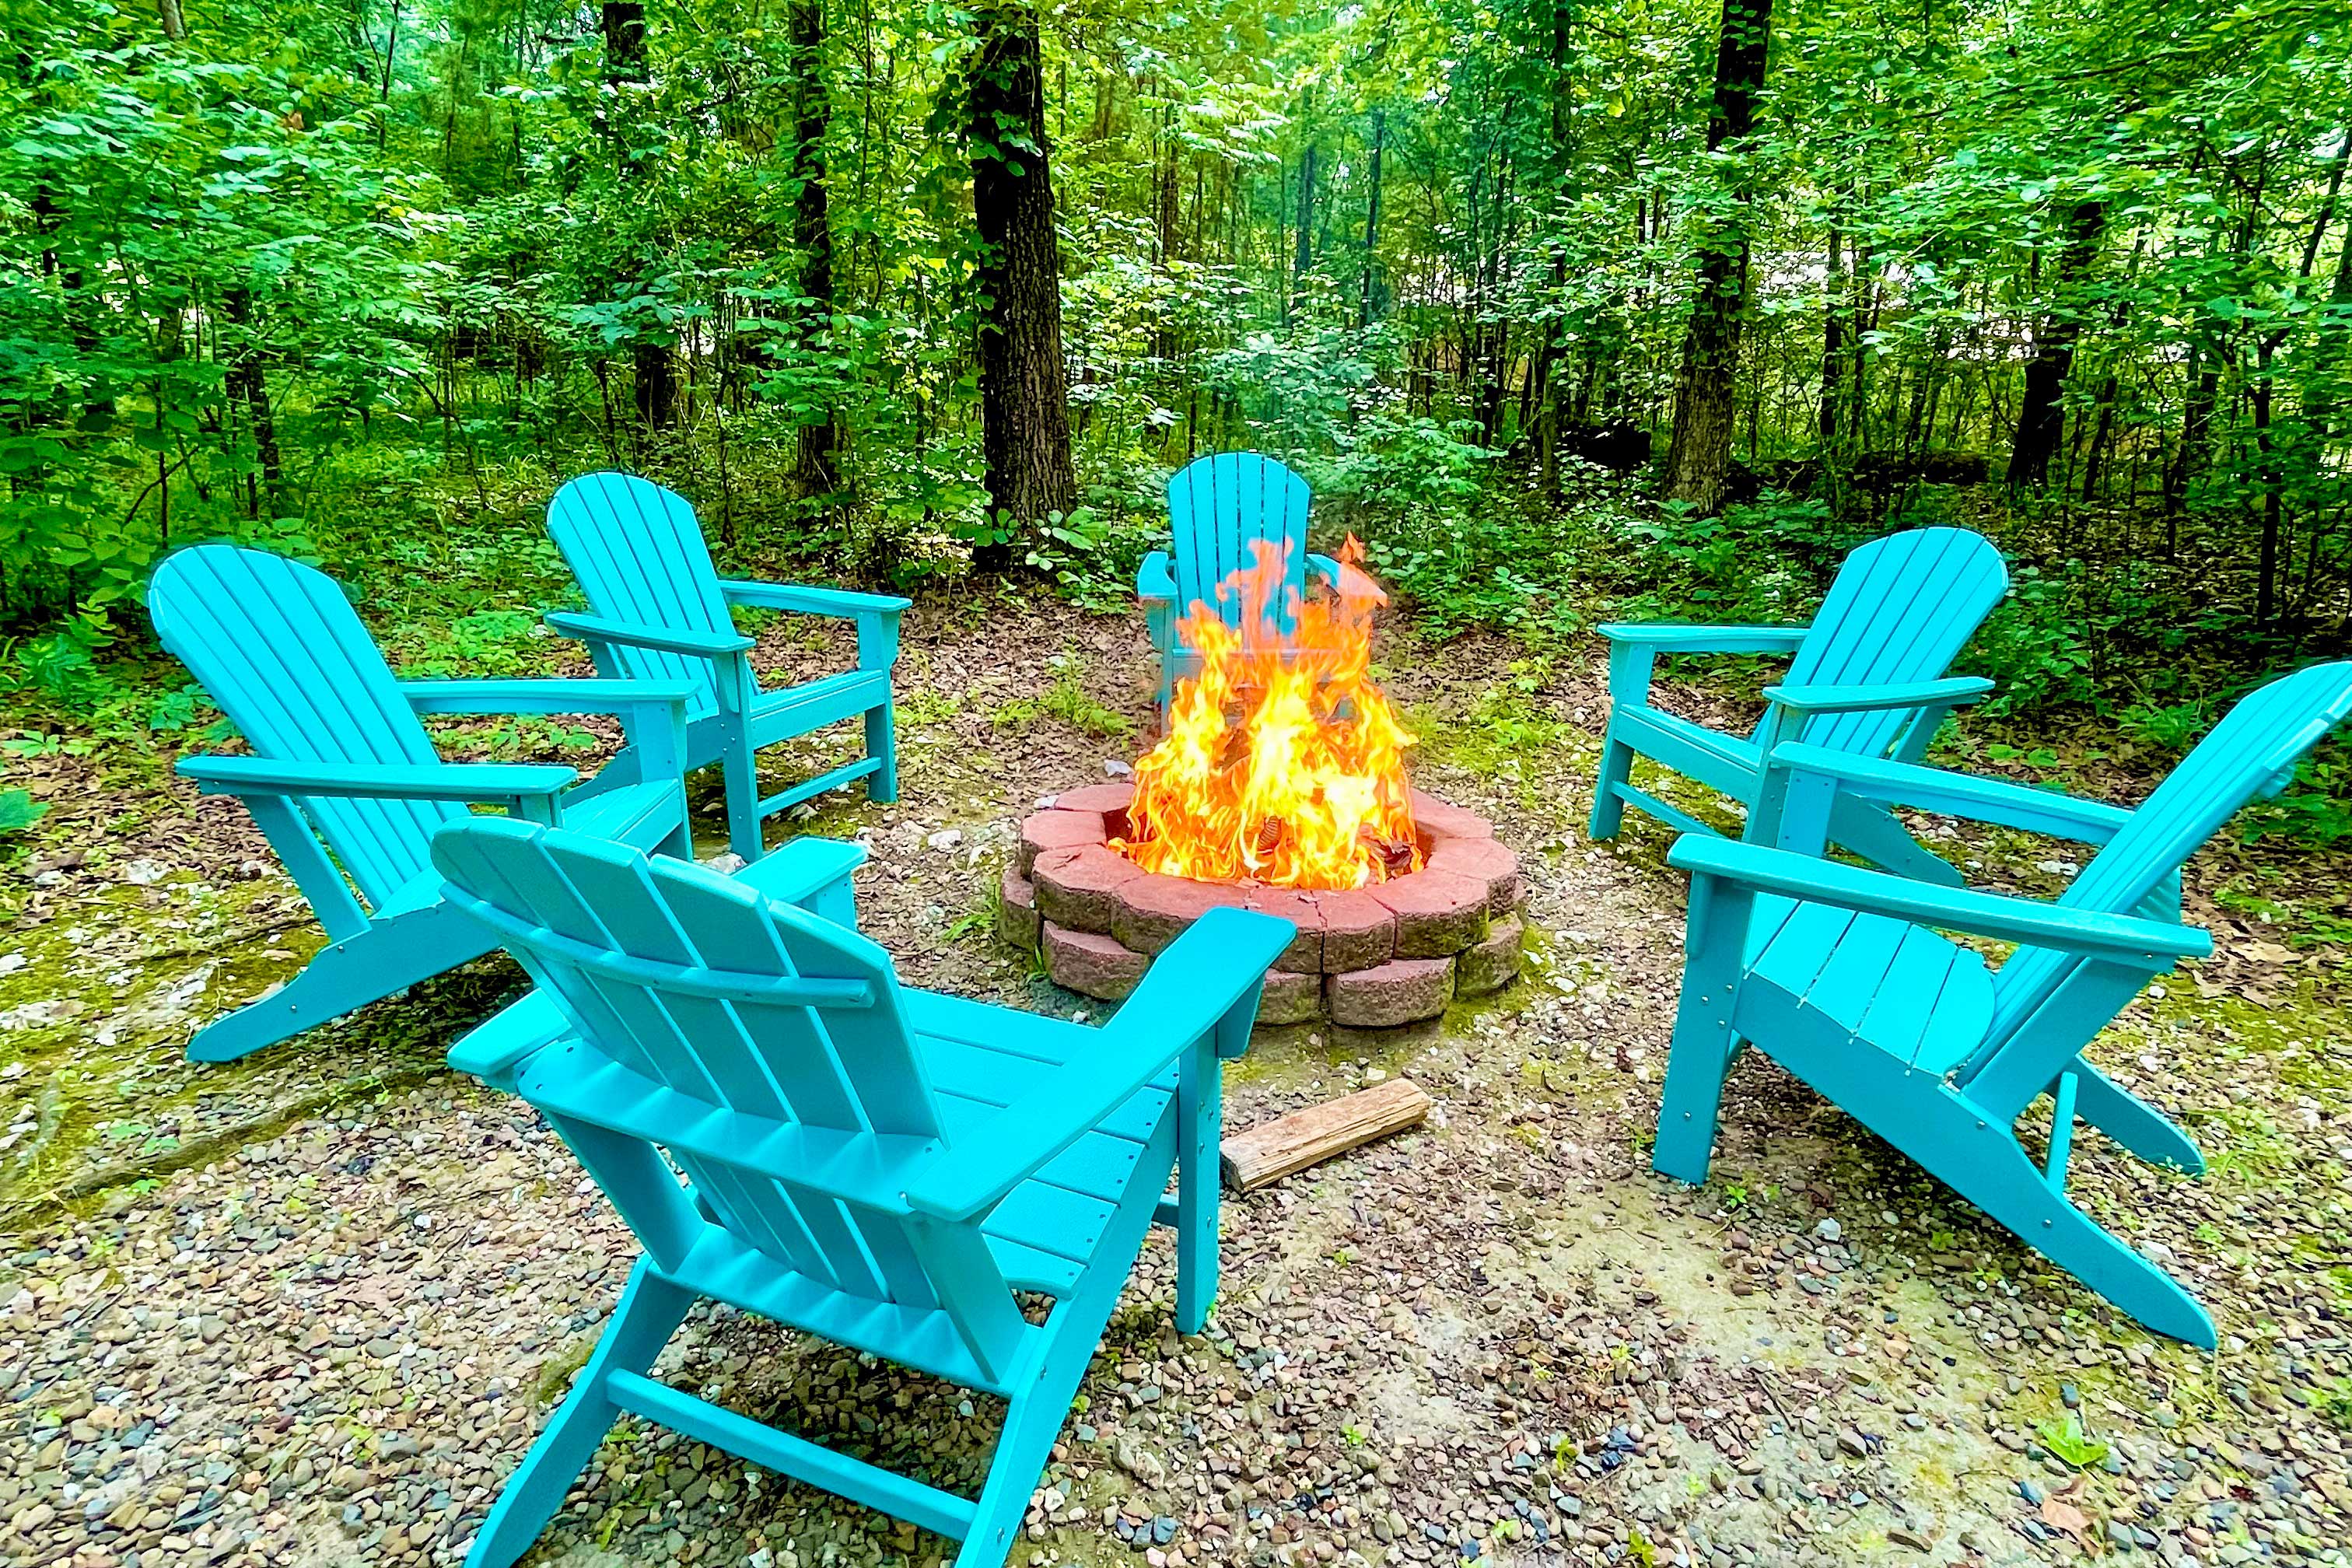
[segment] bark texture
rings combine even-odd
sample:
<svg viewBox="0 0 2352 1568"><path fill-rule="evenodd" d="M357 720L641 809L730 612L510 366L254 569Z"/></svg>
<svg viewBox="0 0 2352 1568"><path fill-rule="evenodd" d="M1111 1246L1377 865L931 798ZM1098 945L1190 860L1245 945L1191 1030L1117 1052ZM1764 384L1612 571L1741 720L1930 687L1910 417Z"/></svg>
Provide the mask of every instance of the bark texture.
<svg viewBox="0 0 2352 1568"><path fill-rule="evenodd" d="M600 13L608 79L615 82L643 83L648 77L647 32L644 5L637 0L605 0ZM677 375L672 348L667 343L641 342L632 347L634 399L640 424L646 429L666 429L676 423ZM607 128L620 181L626 185L635 174L633 150L616 118Z"/></svg>
<svg viewBox="0 0 2352 1568"><path fill-rule="evenodd" d="M2105 208L2099 202L2083 202L2074 208L2054 280L2053 305L2037 330L2033 356L2026 365L2020 413L2005 479L2012 487L2042 485L2063 436L2064 412L2061 395L2072 368L2082 321L2070 298L2094 262L2105 221Z"/></svg>
<svg viewBox="0 0 2352 1568"><path fill-rule="evenodd" d="M794 241L802 255L801 289L810 301L810 337L821 345L830 339L835 307L833 240L830 226L828 176L824 148L829 121L829 98L823 60L825 38L823 0L796 0L790 14L795 72L793 100L795 124L794 177L799 182L794 211ZM836 490L840 483L835 463L838 432L838 412L828 405L821 418L800 426L797 458L798 479L804 492L818 496Z"/></svg>
<svg viewBox="0 0 2352 1568"><path fill-rule="evenodd" d="M982 250L976 282L987 302L978 355L986 481L992 509L1024 525L1075 505L1054 209L1045 121L1037 13L1030 4L990 0L974 11L979 50L970 81L975 220ZM1011 562L1007 546L989 546L974 553L977 566L1001 570Z"/></svg>
<svg viewBox="0 0 2352 1568"><path fill-rule="evenodd" d="M1701 512L1719 510L1725 490L1734 425L1739 345L1747 311L1750 242L1747 212L1753 192L1744 173L1735 194L1737 212L1706 237L1698 270L1697 289L1677 372L1675 413L1666 462L1664 492L1667 498L1693 502ZM1753 129L1756 105L1766 78L1772 0L1723 0L1713 103L1706 140L1711 153L1746 139Z"/></svg>

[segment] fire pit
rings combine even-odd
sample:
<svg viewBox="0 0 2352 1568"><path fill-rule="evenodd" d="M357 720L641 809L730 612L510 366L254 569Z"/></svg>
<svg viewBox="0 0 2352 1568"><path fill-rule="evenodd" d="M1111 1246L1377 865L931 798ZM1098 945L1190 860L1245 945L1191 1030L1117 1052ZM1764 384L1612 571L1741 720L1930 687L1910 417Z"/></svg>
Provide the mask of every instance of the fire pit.
<svg viewBox="0 0 2352 1568"><path fill-rule="evenodd" d="M1224 906L1256 909L1295 921L1299 934L1266 977L1259 1015L1260 1024L1299 1024L1323 1018L1352 1027L1388 1027L1436 1016L1454 1000L1497 992L1516 978L1520 965L1523 891L1516 854L1496 840L1486 819L1416 790L1410 796L1422 866L1392 879L1351 889L1317 889L1217 883L1147 871L1110 846L1129 835L1133 787L1120 783L1064 792L1023 825L1017 856L1003 875L1003 917L1008 939L1041 949L1049 976L1066 989L1107 1000L1122 999L1139 982L1150 958L1209 909Z"/></svg>
<svg viewBox="0 0 2352 1568"><path fill-rule="evenodd" d="M1181 628L1199 671L1178 684L1164 738L1135 765L1133 784L1099 784L1059 795L1023 825L1020 848L1002 884L1006 936L1039 947L1056 984L1105 1000L1125 997L1153 956L1205 911L1222 905L1260 910L1295 921L1299 934L1265 982L1259 1021L1287 1025L1326 1016L1343 1026L1387 1027L1438 1016L1454 998L1496 991L1517 974L1521 933L1518 862L1484 819L1409 787L1402 763L1412 741L1370 673L1372 612L1383 595L1356 564L1361 552L1349 539L1332 597L1307 603L1291 588L1281 547L1260 542L1252 563L1226 578L1218 599L1241 607L1234 625L1201 604Z"/></svg>

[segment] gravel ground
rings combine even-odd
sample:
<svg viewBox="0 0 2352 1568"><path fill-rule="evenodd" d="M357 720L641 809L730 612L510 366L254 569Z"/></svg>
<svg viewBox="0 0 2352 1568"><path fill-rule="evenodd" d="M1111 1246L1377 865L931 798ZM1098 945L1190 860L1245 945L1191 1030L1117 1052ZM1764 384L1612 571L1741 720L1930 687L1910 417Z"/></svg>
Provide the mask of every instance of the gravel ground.
<svg viewBox="0 0 2352 1568"><path fill-rule="evenodd" d="M1177 1339L1166 1240L1152 1240L1039 1493L1015 1563L1098 1563L2038 1562L2136 1552L2163 1563L2351 1562L2352 1227L2343 1203L2352 1143L2340 949L2295 950L2212 900L2247 870L2235 850L2192 868L2191 915L2216 924L2221 955L2138 1004L2095 1052L2114 1074L2181 1115L2216 1167L2199 1184L2147 1171L2087 1134L2075 1159L2077 1201L2188 1279L2227 1336L2213 1357L2143 1334L1761 1059L1734 1075L1714 1182L1696 1191L1654 1177L1645 1160L1679 968L1682 892L1652 827L1593 847L1578 832L1602 703L1586 656L1504 673L1511 649L1477 639L1391 648L1391 688L1429 735L1416 781L1489 814L1524 857L1536 944L1528 978L1503 997L1395 1037L1267 1030L1227 1089L1234 1128L1402 1070L1435 1097L1433 1125L1227 1205L1223 1297L1208 1335ZM137 813L99 767L56 776L49 795L92 824L89 853L50 857L0 959L0 1074L11 1102L0 1182L14 1231L0 1267L0 1557L22 1564L452 1563L593 1339L634 1255L623 1227L529 1110L436 1068L448 1040L516 989L518 972L494 958L235 1068L194 1070L175 1059L192 1023L291 970L314 937L240 817L140 773ZM1097 1017L991 941L986 892L1021 814L1131 753L1148 700L1139 626L976 602L919 611L908 637L903 805L834 802L805 827L869 839L862 917L913 983ZM948 1543L634 1424L608 1443L532 1561L575 1565L684 1561L780 1568L940 1561ZM994 1405L723 1310L692 1321L662 1371L711 1398L950 1487L976 1484L999 1415ZM1990 880L2047 889L2068 868L1993 839L1959 846ZM814 667L831 650L770 636L772 663Z"/></svg>

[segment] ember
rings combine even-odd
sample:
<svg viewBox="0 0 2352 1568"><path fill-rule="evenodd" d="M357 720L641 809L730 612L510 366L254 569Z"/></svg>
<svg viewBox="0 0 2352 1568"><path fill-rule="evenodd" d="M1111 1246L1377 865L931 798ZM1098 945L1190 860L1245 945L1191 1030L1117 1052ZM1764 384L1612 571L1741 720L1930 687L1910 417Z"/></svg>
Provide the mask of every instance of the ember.
<svg viewBox="0 0 2352 1568"><path fill-rule="evenodd" d="M1243 606L1239 627L1228 626L1210 606L1196 605L1181 627L1182 641L1203 660L1200 674L1177 685L1166 737L1136 764L1130 837L1112 846L1147 870L1195 879L1323 889L1355 888L1408 874L1422 864L1402 758L1412 741L1369 672L1372 612L1385 595L1360 566L1361 545L1351 536L1343 551L1338 596L1288 604L1286 552L1267 541L1255 545L1253 563L1228 577L1223 593Z"/></svg>

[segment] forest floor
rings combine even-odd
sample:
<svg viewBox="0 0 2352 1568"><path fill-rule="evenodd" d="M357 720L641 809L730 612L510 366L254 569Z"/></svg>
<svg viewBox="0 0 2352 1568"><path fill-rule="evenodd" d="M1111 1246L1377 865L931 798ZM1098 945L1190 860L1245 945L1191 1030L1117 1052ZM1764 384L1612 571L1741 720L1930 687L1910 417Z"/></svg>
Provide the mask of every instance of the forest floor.
<svg viewBox="0 0 2352 1568"><path fill-rule="evenodd" d="M2352 1151L2344 950L2266 927L2271 873L2226 843L2191 867L2189 918L2216 927L2219 955L2151 990L2094 1051L2106 1069L2185 1121L2213 1163L2202 1182L2148 1170L2087 1132L2074 1161L2077 1201L2190 1284L2226 1336L2214 1356L2146 1334L1753 1054L1733 1076L1714 1181L1696 1190L1654 1176L1646 1159L1679 974L1684 890L1653 824L1596 847L1580 831L1605 700L1593 651L1543 659L1478 637L1432 646L1386 637L1389 686L1423 735L1415 782L1488 814L1523 856L1534 951L1510 992L1404 1034L1265 1030L1228 1081L1229 1129L1402 1071L1435 1098L1432 1125L1227 1203L1221 1306L1201 1339L1173 1334L1171 1248L1155 1236L1048 1470L1014 1563L2034 1562L2141 1551L2168 1563L2351 1562L2351 1232L2341 1180ZM520 971L494 957L230 1068L180 1061L192 1025L293 972L318 935L241 811L170 783L158 763L96 747L31 767L52 813L0 971L8 1121L0 1148L0 1555L12 1564L452 1563L594 1338L635 1250L619 1222L533 1113L439 1065L451 1040L519 990ZM835 798L800 829L865 839L860 921L916 984L1092 1019L1106 1009L1051 987L993 937L990 897L1017 821L1038 799L1134 756L1150 702L1139 622L971 599L915 611L901 667L902 802ZM533 1562L573 1567L671 1560L772 1568L939 1561L947 1544L666 1434L624 1425L563 1509ZM663 1370L715 1399L955 1487L974 1483L995 1408L730 1312L693 1320ZM1959 841L1985 880L2049 892L2070 862L2003 837ZM814 670L840 650L767 628L762 662Z"/></svg>

